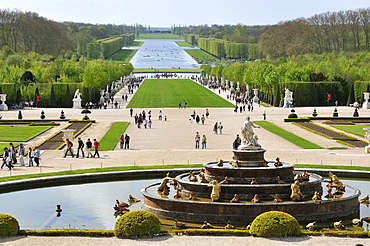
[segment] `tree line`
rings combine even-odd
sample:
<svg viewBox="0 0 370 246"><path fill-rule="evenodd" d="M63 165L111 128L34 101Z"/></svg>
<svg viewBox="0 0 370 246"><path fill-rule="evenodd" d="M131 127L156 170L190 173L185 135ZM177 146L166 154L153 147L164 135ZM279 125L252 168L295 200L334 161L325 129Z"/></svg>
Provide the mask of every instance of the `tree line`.
<svg viewBox="0 0 370 246"><path fill-rule="evenodd" d="M355 52L362 51L370 51L370 8L361 8L356 10L350 10L335 12L329 12L318 14L308 18L300 18L279 23L266 29L259 38L258 45L259 49L267 56L276 57L284 57L310 53L317 53L315 54L345 51L351 51Z"/></svg>
<svg viewBox="0 0 370 246"><path fill-rule="evenodd" d="M366 87L369 83L370 79L370 53L363 51L361 52L349 52L314 54L305 54L286 58L282 57L278 59L262 59L258 61L250 62L237 62L227 66L219 65L215 66L205 65L200 66L208 75L217 77L219 81L224 80L233 81L235 86L238 81L242 87L248 85L250 89L255 88L259 88L262 94L261 99L278 107L280 101L284 96L284 89L285 87L294 92L295 96L301 95L297 101L297 106L313 106L326 105L326 94L333 94L332 105L337 100L340 105L347 105L355 100L362 102L362 93L370 89Z"/></svg>

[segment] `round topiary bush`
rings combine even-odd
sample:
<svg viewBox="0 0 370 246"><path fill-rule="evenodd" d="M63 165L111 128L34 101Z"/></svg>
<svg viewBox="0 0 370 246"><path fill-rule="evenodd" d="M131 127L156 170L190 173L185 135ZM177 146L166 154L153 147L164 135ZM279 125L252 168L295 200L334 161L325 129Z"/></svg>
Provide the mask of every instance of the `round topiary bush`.
<svg viewBox="0 0 370 246"><path fill-rule="evenodd" d="M151 212L143 211L132 211L126 213L120 217L117 221L115 225L114 232L115 236L120 238L129 237L141 237L145 235L151 236L160 232L160 222L157 216Z"/></svg>
<svg viewBox="0 0 370 246"><path fill-rule="evenodd" d="M6 214L0 214L0 237L6 237L15 236L18 234L19 230L19 224L17 220L13 216Z"/></svg>
<svg viewBox="0 0 370 246"><path fill-rule="evenodd" d="M301 235L301 231L300 226L297 220L291 215L284 212L278 211L270 211L261 214L257 216L254 220L251 225L250 232L251 235L263 237L269 237L290 236L297 236Z"/></svg>

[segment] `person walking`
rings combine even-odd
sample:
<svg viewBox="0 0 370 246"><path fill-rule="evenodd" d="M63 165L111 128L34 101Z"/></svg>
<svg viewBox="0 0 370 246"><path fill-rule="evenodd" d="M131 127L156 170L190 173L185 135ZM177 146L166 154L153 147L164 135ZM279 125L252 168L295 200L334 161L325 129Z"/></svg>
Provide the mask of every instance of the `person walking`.
<svg viewBox="0 0 370 246"><path fill-rule="evenodd" d="M148 122L148 126L151 130L152 122L150 119Z"/></svg>
<svg viewBox="0 0 370 246"><path fill-rule="evenodd" d="M263 114L263 120L266 120L266 111L264 111Z"/></svg>
<svg viewBox="0 0 370 246"><path fill-rule="evenodd" d="M66 158L68 152L70 152L72 156L73 159L74 155L72 151L73 143L67 138L65 142L66 146L66 149L65 154L63 158Z"/></svg>
<svg viewBox="0 0 370 246"><path fill-rule="evenodd" d="M203 135L201 142L202 140L202 149L206 149L207 140L206 135Z"/></svg>
<svg viewBox="0 0 370 246"><path fill-rule="evenodd" d="M200 132L196 132L195 139L195 148L198 149L199 149L199 145L200 143L201 137L199 133Z"/></svg>
<svg viewBox="0 0 370 246"><path fill-rule="evenodd" d="M35 147L34 157L34 161L35 161L37 167L39 167L41 157L41 153L39 147Z"/></svg>
<svg viewBox="0 0 370 246"><path fill-rule="evenodd" d="M87 158L91 157L91 158L93 157L91 152L92 148L92 143L90 139L88 138L85 144L86 144L87 154Z"/></svg>
<svg viewBox="0 0 370 246"><path fill-rule="evenodd" d="M27 166L33 166L33 162L34 154L31 147L28 149L28 151L29 165Z"/></svg>
<svg viewBox="0 0 370 246"><path fill-rule="evenodd" d="M79 154L80 150L83 158L85 157L85 155L83 149L84 148L84 144L82 140L80 139L82 138L78 138L78 144L76 158L79 158Z"/></svg>
<svg viewBox="0 0 370 246"><path fill-rule="evenodd" d="M99 143L96 139L93 139L94 150L95 150L93 157L95 158L96 154L98 158L100 158L99 151L100 144Z"/></svg>
<svg viewBox="0 0 370 246"><path fill-rule="evenodd" d="M199 125L200 119L199 115L196 115L196 120L195 118L197 125L198 123Z"/></svg>
<svg viewBox="0 0 370 246"><path fill-rule="evenodd" d="M24 158L25 154L25 148L23 144L22 143L19 145L18 152L19 156L20 166L25 166Z"/></svg>
<svg viewBox="0 0 370 246"><path fill-rule="evenodd" d="M124 143L124 135L121 135L120 139L119 140L120 145L120 149L123 149Z"/></svg>
<svg viewBox="0 0 370 246"><path fill-rule="evenodd" d="M12 160L12 164L16 164L17 162L16 156L16 152L17 152L13 144L14 143L9 143L9 153L11 153Z"/></svg>
<svg viewBox="0 0 370 246"><path fill-rule="evenodd" d="M223 126L221 122L219 122L218 127L219 133L222 134L222 132Z"/></svg>
<svg viewBox="0 0 370 246"><path fill-rule="evenodd" d="M218 124L217 121L214 125L213 130L216 135L218 132Z"/></svg>
<svg viewBox="0 0 370 246"><path fill-rule="evenodd" d="M205 113L206 117L207 119L209 115L209 110L207 108L206 111L206 115Z"/></svg>
<svg viewBox="0 0 370 246"><path fill-rule="evenodd" d="M205 119L204 113L201 118L202 124L203 125L204 125Z"/></svg>
<svg viewBox="0 0 370 246"><path fill-rule="evenodd" d="M1 168L2 170L4 166L8 167L9 170L8 161L9 155L9 151L7 147L6 147L3 149L4 151L2 158L2 163Z"/></svg>
<svg viewBox="0 0 370 246"><path fill-rule="evenodd" d="M160 110L158 114L158 120L162 120L162 111Z"/></svg>
<svg viewBox="0 0 370 246"><path fill-rule="evenodd" d="M134 109L130 108L130 117L134 116L133 115L133 110Z"/></svg>
<svg viewBox="0 0 370 246"><path fill-rule="evenodd" d="M125 149L129 149L130 140L130 136L129 138L128 134L125 134L125 143L124 147Z"/></svg>

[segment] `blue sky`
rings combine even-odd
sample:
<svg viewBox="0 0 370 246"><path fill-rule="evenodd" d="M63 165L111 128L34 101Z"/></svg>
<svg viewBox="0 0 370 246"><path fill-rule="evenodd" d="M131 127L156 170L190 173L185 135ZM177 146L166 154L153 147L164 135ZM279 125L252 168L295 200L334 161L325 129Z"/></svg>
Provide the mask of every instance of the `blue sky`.
<svg viewBox="0 0 370 246"><path fill-rule="evenodd" d="M89 23L96 24L132 24L136 23L158 27L168 27L174 24L179 25L222 24L234 24L241 23L247 25L256 25L275 24L281 21L290 20L302 17L308 17L325 12L336 12L342 10L355 10L359 8L366 8L370 7L370 0L364 0L264 0L210 0L208 1L200 0L92 0L0 0L0 9L17 9L23 11L29 11L38 13L39 15L55 21L68 21Z"/></svg>

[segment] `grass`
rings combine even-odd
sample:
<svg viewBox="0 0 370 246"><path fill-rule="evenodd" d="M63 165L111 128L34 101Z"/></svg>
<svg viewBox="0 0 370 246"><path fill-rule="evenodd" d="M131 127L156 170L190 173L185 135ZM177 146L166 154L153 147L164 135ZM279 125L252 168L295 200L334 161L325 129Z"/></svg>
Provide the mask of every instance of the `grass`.
<svg viewBox="0 0 370 246"><path fill-rule="evenodd" d="M53 127L51 126L0 126L0 141L15 142L26 142L33 138L34 137L42 133L51 128Z"/></svg>
<svg viewBox="0 0 370 246"><path fill-rule="evenodd" d="M178 107L179 102L187 102L188 107L234 107L234 105L221 97L189 79L146 79L140 87L140 88L136 93L127 106L129 108L171 108Z"/></svg>
<svg viewBox="0 0 370 246"><path fill-rule="evenodd" d="M118 142L120 137L125 131L129 124L129 122L114 122L114 123L106 133L100 141L100 146L99 150L105 151L110 150L114 150Z"/></svg>
<svg viewBox="0 0 370 246"><path fill-rule="evenodd" d="M356 166L347 166L329 165L324 165L306 164L299 164L295 165L295 168L304 168L321 169L333 169L350 170L355 170L366 171L370 171L370 167Z"/></svg>
<svg viewBox="0 0 370 246"><path fill-rule="evenodd" d="M195 73L199 73L203 70L201 69L134 69L134 72L141 72L145 73L154 72L182 72Z"/></svg>
<svg viewBox="0 0 370 246"><path fill-rule="evenodd" d="M129 45L126 45L126 47L141 47L142 46L144 42L142 41L135 41Z"/></svg>
<svg viewBox="0 0 370 246"><path fill-rule="evenodd" d="M221 60L202 50L198 49L189 49L185 50L188 54L198 62L207 63L223 63L225 62Z"/></svg>
<svg viewBox="0 0 370 246"><path fill-rule="evenodd" d="M118 61L124 63L129 63L133 56L136 54L137 50L126 49L122 49L120 50L108 58L111 60Z"/></svg>
<svg viewBox="0 0 370 246"><path fill-rule="evenodd" d="M183 37L178 35L167 33L149 33L145 34L139 34L139 36L135 39L183 39Z"/></svg>
<svg viewBox="0 0 370 246"><path fill-rule="evenodd" d="M362 137L364 136L366 132L366 131L362 129L367 126L361 125L330 125L333 127L340 130L357 135Z"/></svg>
<svg viewBox="0 0 370 246"><path fill-rule="evenodd" d="M89 173L112 172L120 171L141 170L164 169L187 168L200 168L204 166L201 164L191 164L189 165L183 164L181 165L167 165L145 166L124 166L116 167L98 168L82 169L66 171L55 172L45 173L30 174L2 177L0 178L0 182L4 182L18 180L47 177L60 176L68 175L83 174Z"/></svg>
<svg viewBox="0 0 370 246"><path fill-rule="evenodd" d="M323 149L323 147L321 147L300 137L277 126L269 122L265 121L255 121L254 123L258 124L259 125L265 129L277 135L294 144L304 149Z"/></svg>
<svg viewBox="0 0 370 246"><path fill-rule="evenodd" d="M125 166L115 167L97 168L83 169L63 171L58 172L42 173L30 174L10 176L0 178L0 182L5 182L17 180L21 180L35 178L49 177L58 176L71 175L93 173L122 171L139 170L167 169L186 168L201 168L204 166L201 164L192 164L188 165L184 164L179 165L166 165L144 166ZM325 169L334 169L349 170L353 170L370 171L370 167L350 166L323 165L301 164L297 164L294 168L302 168Z"/></svg>
<svg viewBox="0 0 370 246"><path fill-rule="evenodd" d="M177 44L181 47L195 47L195 46L185 41L176 41L175 43Z"/></svg>

